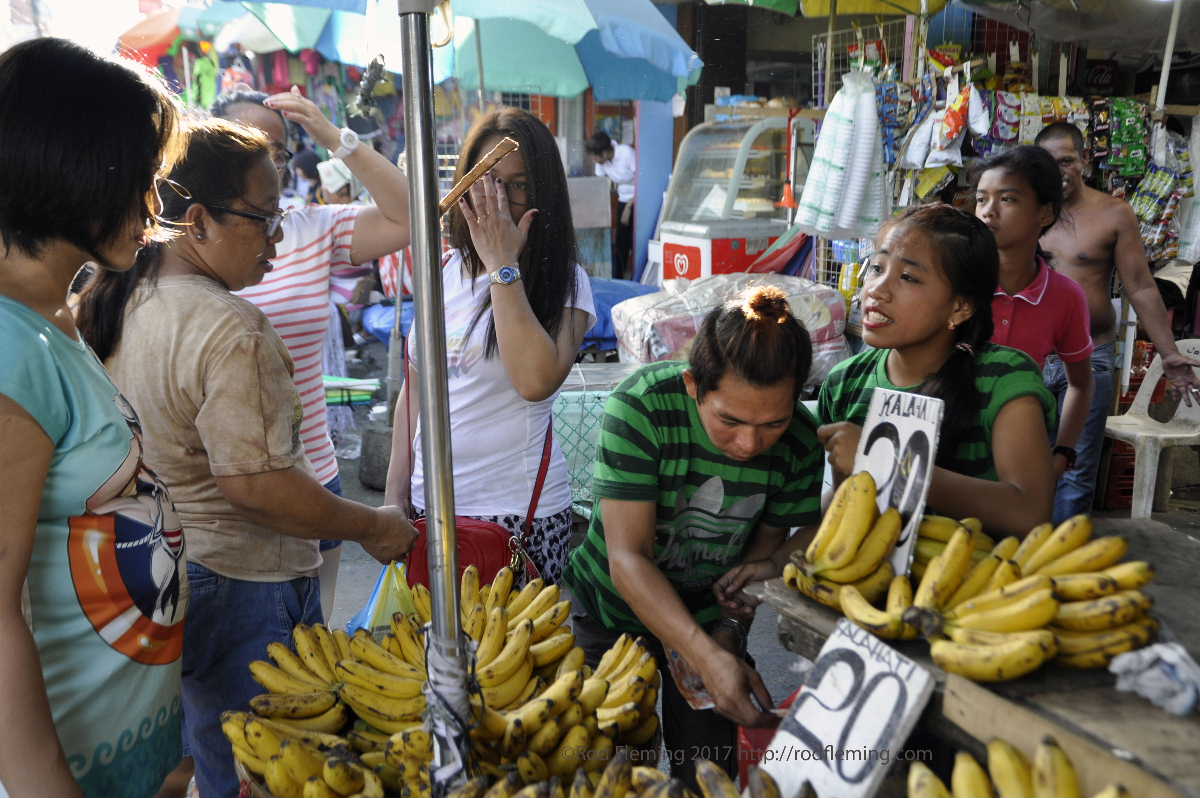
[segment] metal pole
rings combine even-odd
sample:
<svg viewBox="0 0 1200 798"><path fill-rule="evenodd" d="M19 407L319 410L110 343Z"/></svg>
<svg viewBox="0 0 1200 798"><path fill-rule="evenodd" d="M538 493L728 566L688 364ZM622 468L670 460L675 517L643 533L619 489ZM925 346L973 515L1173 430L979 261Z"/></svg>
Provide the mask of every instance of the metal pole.
<svg viewBox="0 0 1200 798"><path fill-rule="evenodd" d="M455 516L447 386L445 330L441 273L437 174L434 147L435 132L432 100L431 53L428 27L435 0L400 0L406 137L414 274L420 379L422 451L426 488L429 574L433 616L431 638L427 643L430 687L436 700L429 701L437 761L432 773L434 795L443 795L451 785L465 777L463 754L467 739L463 724L469 716L469 703L464 687L466 654L460 642Z"/></svg>
<svg viewBox="0 0 1200 798"><path fill-rule="evenodd" d="M485 111L485 83L483 53L482 42L482 27L480 18L474 19L475 33L474 40L478 71L478 101L481 114Z"/></svg>
<svg viewBox="0 0 1200 798"><path fill-rule="evenodd" d="M192 86L192 73L189 49L186 44L181 44L181 52L184 70L184 82L185 96L190 98Z"/></svg>
<svg viewBox="0 0 1200 798"><path fill-rule="evenodd" d="M1158 87L1155 105L1156 111L1162 111L1165 105L1166 93L1181 10L1182 0L1174 0Z"/></svg>

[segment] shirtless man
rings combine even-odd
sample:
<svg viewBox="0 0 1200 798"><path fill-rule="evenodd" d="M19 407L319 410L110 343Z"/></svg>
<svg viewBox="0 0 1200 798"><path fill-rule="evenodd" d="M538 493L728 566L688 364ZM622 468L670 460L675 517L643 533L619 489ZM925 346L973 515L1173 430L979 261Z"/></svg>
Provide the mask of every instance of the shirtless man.
<svg viewBox="0 0 1200 798"><path fill-rule="evenodd" d="M1174 389L1183 391L1184 402L1200 401L1200 384L1190 366L1200 366L1180 353L1175 344L1161 297L1149 269L1134 212L1127 203L1083 184L1086 159L1084 141L1076 126L1057 122L1041 130L1035 141L1055 158L1062 172L1065 204L1059 221L1040 238L1041 247L1051 255L1054 268L1079 283L1088 299L1094 348L1092 359L1095 389L1087 422L1078 443L1076 463L1060 479L1055 496L1054 519L1056 523L1079 513L1090 513L1107 415L1111 412L1115 387L1115 343L1118 322L1109 296L1114 267L1125 292L1163 360L1164 370ZM1067 384L1062 362L1052 356L1047 361L1044 375L1047 386L1057 397L1061 407Z"/></svg>

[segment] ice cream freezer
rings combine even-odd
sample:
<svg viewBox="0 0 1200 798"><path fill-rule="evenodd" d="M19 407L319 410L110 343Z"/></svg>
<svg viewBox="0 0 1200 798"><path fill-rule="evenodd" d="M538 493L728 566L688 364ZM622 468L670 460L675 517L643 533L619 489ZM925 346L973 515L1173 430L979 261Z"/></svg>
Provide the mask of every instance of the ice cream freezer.
<svg viewBox="0 0 1200 798"><path fill-rule="evenodd" d="M763 118L701 124L688 133L681 145L665 200L657 240L651 242L651 255L659 255L663 279L685 278L694 279L711 275L746 271L750 264L789 227L789 208L780 203L789 178L791 138L787 116L772 116ZM811 135L798 139L811 155Z"/></svg>

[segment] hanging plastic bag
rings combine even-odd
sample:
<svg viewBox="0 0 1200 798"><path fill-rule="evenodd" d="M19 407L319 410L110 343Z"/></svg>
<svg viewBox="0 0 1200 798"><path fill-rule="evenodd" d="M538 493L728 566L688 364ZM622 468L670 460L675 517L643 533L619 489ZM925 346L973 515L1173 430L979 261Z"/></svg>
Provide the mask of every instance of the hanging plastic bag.
<svg viewBox="0 0 1200 798"><path fill-rule="evenodd" d="M390 632L392 616L397 612L408 614L415 612L411 591L408 586L404 566L399 563L392 563L382 568L370 597L362 609L347 622L346 629L347 633L352 635L359 629L365 629L376 636Z"/></svg>
<svg viewBox="0 0 1200 798"><path fill-rule="evenodd" d="M923 167L928 156L933 136L936 130L935 125L940 124L940 117L931 109L910 131L904 144L899 163L900 169L919 169Z"/></svg>
<svg viewBox="0 0 1200 798"><path fill-rule="evenodd" d="M939 166L962 166L962 146L966 133L965 125L959 131L957 138L947 148L933 148L923 165L927 169ZM939 110L938 115L942 114Z"/></svg>
<svg viewBox="0 0 1200 798"><path fill-rule="evenodd" d="M965 66L966 78L970 93L969 102L968 126L973 135L979 137L986 136L991 129L991 117L989 110L971 77L972 71L969 60Z"/></svg>

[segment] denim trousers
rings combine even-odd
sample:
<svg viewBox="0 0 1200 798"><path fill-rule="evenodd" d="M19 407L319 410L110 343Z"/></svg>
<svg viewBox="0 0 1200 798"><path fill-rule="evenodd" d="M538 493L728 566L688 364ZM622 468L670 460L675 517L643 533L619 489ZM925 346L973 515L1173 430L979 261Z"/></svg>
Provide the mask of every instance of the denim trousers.
<svg viewBox="0 0 1200 798"><path fill-rule="evenodd" d="M1077 514L1090 513L1093 503L1101 452L1105 435L1105 422L1111 410L1115 386L1115 343L1109 343L1095 348L1091 361L1094 380L1094 391L1083 431L1076 445L1077 457L1075 465L1061 477L1056 487L1052 520L1057 524ZM1068 384L1064 364L1056 356L1050 356L1046 362L1043 375L1046 386L1056 398L1060 422Z"/></svg>
<svg viewBox="0 0 1200 798"><path fill-rule="evenodd" d="M340 478L340 474L328 482L324 484L325 488L339 497L343 495ZM319 548L323 551L336 548L342 545L343 540L321 540Z"/></svg>
<svg viewBox="0 0 1200 798"><path fill-rule="evenodd" d="M186 748L195 761L195 775L200 795L210 798L238 795L239 788L229 744L220 727L220 714L226 710L247 710L249 699L265 690L250 677L249 662L266 658L266 646L274 640L290 645L293 627L299 623L314 624L322 621L318 579L300 578L282 582L252 582L224 577L196 563L187 564L191 595L186 625L182 667L183 728Z"/></svg>

